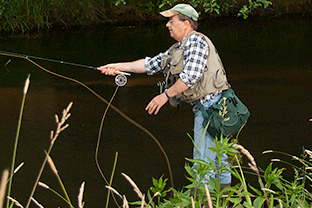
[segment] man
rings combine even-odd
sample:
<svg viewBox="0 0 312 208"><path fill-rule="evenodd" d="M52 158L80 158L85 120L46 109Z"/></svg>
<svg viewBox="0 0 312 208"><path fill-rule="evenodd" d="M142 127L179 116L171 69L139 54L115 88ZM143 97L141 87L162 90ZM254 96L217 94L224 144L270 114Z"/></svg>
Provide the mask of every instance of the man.
<svg viewBox="0 0 312 208"><path fill-rule="evenodd" d="M216 50L211 41L204 35L195 31L198 25L198 13L194 8L187 4L178 4L171 9L159 13L163 16L169 18L166 26L169 30L170 36L178 42L164 52L152 58L148 57L136 61L110 64L97 68L106 75L115 75L120 72L141 73L146 73L150 75L160 72L164 73L166 82L165 87L165 91L152 99L148 104L145 109L149 114L157 114L163 105L170 100L170 104L174 105L178 101L184 101L190 103L194 106L193 110L195 115L194 124L194 141L197 148L194 147L193 158L208 161L207 157L214 161L217 155L208 148L215 147L214 138L211 137L208 132L204 132L203 119L203 115L196 103L197 99L207 109L219 100L223 90L229 89L229 86L222 63ZM224 186L231 183L231 174L228 172L223 172L220 176L221 185ZM217 178L217 173L209 172L206 178L202 183L208 183L210 177ZM223 165L230 166L226 161L227 156L223 154Z"/></svg>

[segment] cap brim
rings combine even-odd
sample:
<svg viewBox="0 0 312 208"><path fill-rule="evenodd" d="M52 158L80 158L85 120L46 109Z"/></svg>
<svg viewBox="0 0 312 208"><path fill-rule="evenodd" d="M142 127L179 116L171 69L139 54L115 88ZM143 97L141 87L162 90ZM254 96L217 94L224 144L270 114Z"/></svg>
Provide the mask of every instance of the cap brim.
<svg viewBox="0 0 312 208"><path fill-rule="evenodd" d="M173 16L179 14L179 13L171 11L172 10L167 10L159 13L161 14L161 15L165 17L169 17L168 18Z"/></svg>

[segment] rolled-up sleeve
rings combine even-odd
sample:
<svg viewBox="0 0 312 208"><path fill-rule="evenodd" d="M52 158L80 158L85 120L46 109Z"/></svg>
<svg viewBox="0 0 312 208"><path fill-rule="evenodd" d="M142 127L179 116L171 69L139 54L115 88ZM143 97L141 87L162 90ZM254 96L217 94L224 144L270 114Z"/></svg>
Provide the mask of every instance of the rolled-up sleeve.
<svg viewBox="0 0 312 208"><path fill-rule="evenodd" d="M200 35L195 34L190 36L185 45L184 56L183 60L184 62L184 66L183 70L179 75L181 79L188 87L192 87L201 77L203 73L207 63L207 59L209 51L208 43L206 41L204 37Z"/></svg>
<svg viewBox="0 0 312 208"><path fill-rule="evenodd" d="M145 68L148 75L153 75L162 71L161 66L161 60L164 55L168 55L168 52L170 51L167 51L163 53L160 53L156 56L152 58L150 57L146 57L145 60Z"/></svg>

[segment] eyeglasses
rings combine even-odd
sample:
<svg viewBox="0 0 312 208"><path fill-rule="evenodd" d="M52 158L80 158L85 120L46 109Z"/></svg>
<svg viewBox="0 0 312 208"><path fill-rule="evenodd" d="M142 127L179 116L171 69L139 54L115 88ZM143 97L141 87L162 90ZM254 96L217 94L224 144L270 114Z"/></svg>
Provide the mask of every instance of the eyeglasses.
<svg viewBox="0 0 312 208"><path fill-rule="evenodd" d="M167 22L171 25L175 22L180 21L182 20L174 20L172 19Z"/></svg>

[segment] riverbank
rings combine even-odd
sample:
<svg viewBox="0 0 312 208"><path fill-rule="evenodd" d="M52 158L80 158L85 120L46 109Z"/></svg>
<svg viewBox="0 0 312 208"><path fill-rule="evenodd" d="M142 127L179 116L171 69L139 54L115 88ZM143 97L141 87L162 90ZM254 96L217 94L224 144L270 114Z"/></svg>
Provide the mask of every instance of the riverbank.
<svg viewBox="0 0 312 208"><path fill-rule="evenodd" d="M89 0L85 1L68 1L54 0L52 1L38 0L21 1L15 0L0 2L0 31L3 33L22 33L31 32L39 30L49 30L61 27L67 29L75 27L92 27L96 25L126 25L138 23L161 21L162 19L158 14L159 10L159 6L151 1L142 0L138 1L127 1L127 4L120 4L116 6L116 0L104 1ZM249 18L271 18L285 15L300 16L305 16L310 17L312 13L312 0L272 0L272 5L265 9L262 6L254 10L249 14ZM221 17L232 17L244 20L243 17L237 17L237 13L245 1L238 1L238 3L227 11L220 10L218 15L216 12L206 12L200 5L196 8L201 14L201 19Z"/></svg>

